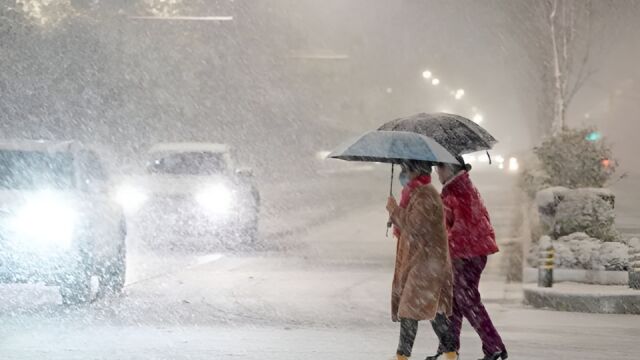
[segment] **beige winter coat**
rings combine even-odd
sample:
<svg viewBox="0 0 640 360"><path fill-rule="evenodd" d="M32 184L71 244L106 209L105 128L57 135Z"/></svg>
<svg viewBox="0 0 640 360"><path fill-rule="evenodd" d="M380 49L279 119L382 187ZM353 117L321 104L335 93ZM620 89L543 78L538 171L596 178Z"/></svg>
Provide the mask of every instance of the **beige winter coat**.
<svg viewBox="0 0 640 360"><path fill-rule="evenodd" d="M444 218L444 212L441 198L436 189L431 184L421 186L413 190L407 208L397 208L391 216L392 223L400 229L401 235L397 242L397 250L394 277L392 287L392 321L398 321L402 318L417 320L432 320L439 311L450 316L452 309L452 270Z"/></svg>

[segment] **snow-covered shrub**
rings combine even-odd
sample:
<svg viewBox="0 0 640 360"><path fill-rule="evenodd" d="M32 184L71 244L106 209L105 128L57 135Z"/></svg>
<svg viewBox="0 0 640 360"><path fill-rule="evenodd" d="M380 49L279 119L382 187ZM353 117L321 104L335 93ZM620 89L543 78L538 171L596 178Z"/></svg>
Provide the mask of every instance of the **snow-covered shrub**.
<svg viewBox="0 0 640 360"><path fill-rule="evenodd" d="M583 268L578 266L578 261L576 257L568 243L558 242L554 243L555 257L555 267L560 268L566 268L570 269L579 268Z"/></svg>
<svg viewBox="0 0 640 360"><path fill-rule="evenodd" d="M579 232L562 237L557 240L557 244L563 244L569 248L575 258L575 268L586 269L593 268L594 260L594 255L597 255L602 244L601 240L588 236L587 234Z"/></svg>
<svg viewBox="0 0 640 360"><path fill-rule="evenodd" d="M598 251L592 255L594 255L592 260L594 269L623 271L621 270L627 270L629 263L629 247L623 243L611 242L607 242L602 244Z"/></svg>
<svg viewBox="0 0 640 360"><path fill-rule="evenodd" d="M535 203L537 207L539 223L541 229L546 234L552 234L555 222L555 217L558 204L563 196L569 189L562 187L553 187L541 190L536 193L535 199Z"/></svg>
<svg viewBox="0 0 640 360"><path fill-rule="evenodd" d="M592 237L608 241L616 241L619 237L615 227L615 214L612 202L603 197L600 193L586 189L577 191L569 191L564 193L556 208L553 224L553 233L554 237L559 237L579 232L583 232Z"/></svg>
<svg viewBox="0 0 640 360"><path fill-rule="evenodd" d="M569 129L549 138L533 150L539 161L540 169L544 175L537 175L548 187L559 186L571 188L602 187L613 174L617 164L612 158L612 152L610 146L597 135L594 138L593 134L599 134L592 128L584 128L582 129Z"/></svg>
<svg viewBox="0 0 640 360"><path fill-rule="evenodd" d="M625 244L617 242L604 242L596 238L591 237L584 233L578 232L552 240L547 236L543 236L539 242L539 246L533 248L528 257L528 261L530 265L536 267L540 258L541 251L547 248L550 242L555 250L555 267L563 269L606 270L611 271L623 271L627 269L629 265L629 247Z"/></svg>

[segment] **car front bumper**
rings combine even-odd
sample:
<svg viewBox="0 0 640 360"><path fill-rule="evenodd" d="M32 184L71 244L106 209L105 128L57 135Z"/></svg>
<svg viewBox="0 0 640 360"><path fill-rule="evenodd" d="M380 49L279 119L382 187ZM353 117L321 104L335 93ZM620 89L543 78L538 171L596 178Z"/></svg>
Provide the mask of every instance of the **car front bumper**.
<svg viewBox="0 0 640 360"><path fill-rule="evenodd" d="M235 205L223 212L213 213L206 210L192 198L187 196L179 196L181 197L153 198L132 217L131 221L139 226L154 228L153 230L194 234L231 232L238 231L247 226L256 223L258 215L257 209L247 206Z"/></svg>
<svg viewBox="0 0 640 360"><path fill-rule="evenodd" d="M78 252L71 250L50 249L39 251L26 251L18 249L0 248L0 283L24 283L43 282L49 284L57 284L63 279L71 274L78 269L77 265L80 259Z"/></svg>

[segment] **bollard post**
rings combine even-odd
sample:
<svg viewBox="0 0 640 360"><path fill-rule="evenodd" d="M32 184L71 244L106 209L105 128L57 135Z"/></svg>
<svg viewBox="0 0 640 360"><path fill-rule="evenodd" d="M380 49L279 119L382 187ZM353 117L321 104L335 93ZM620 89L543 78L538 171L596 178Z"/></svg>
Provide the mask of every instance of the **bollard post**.
<svg viewBox="0 0 640 360"><path fill-rule="evenodd" d="M640 290L640 248L630 247L629 250L629 287L632 289Z"/></svg>
<svg viewBox="0 0 640 360"><path fill-rule="evenodd" d="M549 246L540 251L540 255L539 266L538 283L538 287L542 287L549 288L553 286L553 271L555 259L555 251L551 243Z"/></svg>

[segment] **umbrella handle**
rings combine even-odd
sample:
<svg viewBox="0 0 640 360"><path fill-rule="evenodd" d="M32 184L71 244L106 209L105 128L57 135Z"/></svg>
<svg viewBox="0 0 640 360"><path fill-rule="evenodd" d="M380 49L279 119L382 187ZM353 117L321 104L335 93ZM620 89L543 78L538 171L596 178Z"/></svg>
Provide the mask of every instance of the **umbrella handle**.
<svg viewBox="0 0 640 360"><path fill-rule="evenodd" d="M395 164L392 163L391 171L390 186L390 196L393 196L393 188L394 172L394 168Z"/></svg>
<svg viewBox="0 0 640 360"><path fill-rule="evenodd" d="M394 172L394 168L395 164L392 163L391 171L390 186L390 195L388 196L393 196L393 188ZM389 229L391 228L392 224L391 220L389 219L387 223L386 234L387 239L389 236Z"/></svg>

